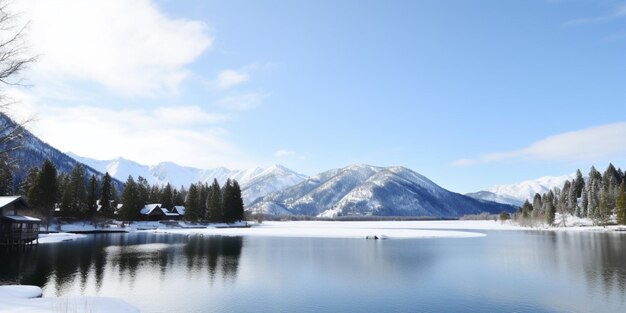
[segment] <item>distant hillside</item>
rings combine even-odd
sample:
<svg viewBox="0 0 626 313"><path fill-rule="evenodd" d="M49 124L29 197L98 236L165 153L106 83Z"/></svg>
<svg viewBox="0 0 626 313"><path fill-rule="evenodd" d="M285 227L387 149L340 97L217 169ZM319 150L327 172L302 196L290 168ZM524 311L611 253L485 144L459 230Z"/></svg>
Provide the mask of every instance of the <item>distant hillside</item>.
<svg viewBox="0 0 626 313"><path fill-rule="evenodd" d="M326 217L358 215L365 216L415 216L448 218L484 212L495 213L515 210L514 206L487 201L479 200L443 189L425 177L409 169L402 167L378 167L367 165L354 165L343 168L327 171L312 177L296 185L268 195L258 200L250 207L249 211L281 215L302 215Z"/></svg>
<svg viewBox="0 0 626 313"><path fill-rule="evenodd" d="M529 200L532 203L534 195L538 193L541 195L555 188L561 188L566 181L576 178L574 174L558 176L547 176L512 184L507 184L495 185L485 190L465 195L479 199L521 206L525 200Z"/></svg>
<svg viewBox="0 0 626 313"><path fill-rule="evenodd" d="M237 180L242 188L242 196L246 205L251 203L255 200L268 194L298 184L308 177L280 165L275 165L264 169L259 167L242 170L232 170L222 167L210 169L201 169L183 166L170 162L163 162L153 166L143 165L133 161L122 158L118 158L110 160L98 160L87 158L68 152L68 155L81 162L89 165L95 169L103 172L107 171L111 175L121 181L125 181L130 174L136 179L139 175L146 178L150 184L159 184L163 185L169 183L175 187L183 186L187 187L192 183L201 182L210 184L216 178L221 185L229 178Z"/></svg>
<svg viewBox="0 0 626 313"><path fill-rule="evenodd" d="M23 179L27 174L30 168L35 167L40 167L45 159L49 159L56 167L58 172L70 173L71 171L79 162L48 144L44 142L27 130L24 130L22 138L23 140L23 147L9 154L10 158L14 160L14 166L13 170L14 184L16 187ZM0 112L0 130L4 132L18 126L13 120L4 114ZM85 172L87 176L95 175L101 179L104 174L86 165L85 166ZM123 188L123 184L118 180L113 179L114 187L120 192Z"/></svg>

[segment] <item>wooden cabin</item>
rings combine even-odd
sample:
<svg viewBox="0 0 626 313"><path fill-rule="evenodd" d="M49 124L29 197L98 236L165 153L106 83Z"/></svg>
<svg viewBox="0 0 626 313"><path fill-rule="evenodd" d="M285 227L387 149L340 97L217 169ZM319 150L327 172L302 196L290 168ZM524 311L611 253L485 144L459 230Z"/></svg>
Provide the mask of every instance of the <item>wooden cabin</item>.
<svg viewBox="0 0 626 313"><path fill-rule="evenodd" d="M18 214L19 210L28 210L28 205L22 197L16 196L0 196L0 246L21 246L38 241L39 229L42 220L35 218Z"/></svg>
<svg viewBox="0 0 626 313"><path fill-rule="evenodd" d="M164 219L166 215L160 204L146 204L140 211L141 216L146 220L156 221Z"/></svg>

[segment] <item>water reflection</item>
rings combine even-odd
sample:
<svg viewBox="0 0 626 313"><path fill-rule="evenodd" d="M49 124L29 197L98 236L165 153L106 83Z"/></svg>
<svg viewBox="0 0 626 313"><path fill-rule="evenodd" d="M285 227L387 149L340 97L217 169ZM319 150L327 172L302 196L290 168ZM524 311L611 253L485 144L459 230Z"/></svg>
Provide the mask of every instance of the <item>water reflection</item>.
<svg viewBox="0 0 626 313"><path fill-rule="evenodd" d="M126 234L94 235L89 238L60 244L44 244L22 251L0 251L0 284L26 284L43 286L47 293L58 295L67 294L77 288L80 294L100 293L104 282L112 280L124 281L131 290L139 276L137 272L148 273L152 282L157 279L164 284L169 270L185 270L187 275L193 276L204 272L212 279L219 275L226 280L234 280L237 275L239 260L244 242L242 237L215 237L205 238L198 236L159 235L146 233Z"/></svg>

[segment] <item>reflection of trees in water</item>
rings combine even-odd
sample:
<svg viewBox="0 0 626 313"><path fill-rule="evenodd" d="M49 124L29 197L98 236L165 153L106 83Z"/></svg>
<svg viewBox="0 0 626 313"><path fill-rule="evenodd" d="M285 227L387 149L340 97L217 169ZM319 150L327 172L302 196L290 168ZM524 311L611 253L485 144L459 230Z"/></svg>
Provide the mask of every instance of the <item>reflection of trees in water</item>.
<svg viewBox="0 0 626 313"><path fill-rule="evenodd" d="M216 236L211 237L191 236L185 246L184 251L186 259L187 270L191 272L201 271L206 269L213 280L217 273L221 273L224 278L234 278L237 274L240 256L243 245L243 237L238 237Z"/></svg>
<svg viewBox="0 0 626 313"><path fill-rule="evenodd" d="M538 235L530 236L519 239L536 238L536 243L527 248L534 255L527 255L526 258L537 258L538 262L534 266L549 266L554 271L565 270L568 275L583 276L588 284L588 288L603 288L603 292L608 295L612 292L616 292L624 296L626 291L626 237L622 234L607 233L571 232L545 232Z"/></svg>
<svg viewBox="0 0 626 313"><path fill-rule="evenodd" d="M54 286L55 295L65 295L73 286L77 286L83 294L90 286L97 292L101 289L104 280L116 277L119 281L133 285L138 272L146 270L160 274L162 280L171 268L185 264L187 272L207 271L213 278L217 272L225 278L236 278L243 242L242 237L213 237L158 235L148 233L126 234L94 235L87 239L57 244L43 244L33 248L20 251L0 250L0 284L27 284L41 286Z"/></svg>

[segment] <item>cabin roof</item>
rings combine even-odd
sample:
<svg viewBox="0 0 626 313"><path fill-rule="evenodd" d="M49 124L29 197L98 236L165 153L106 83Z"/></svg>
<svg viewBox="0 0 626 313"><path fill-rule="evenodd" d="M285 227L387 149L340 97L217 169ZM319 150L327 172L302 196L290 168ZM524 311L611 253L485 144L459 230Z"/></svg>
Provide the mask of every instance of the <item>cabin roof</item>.
<svg viewBox="0 0 626 313"><path fill-rule="evenodd" d="M177 214L184 215L185 213L185 207L183 206L174 206L173 210L171 211L175 211L179 213Z"/></svg>
<svg viewBox="0 0 626 313"><path fill-rule="evenodd" d="M22 204L20 205L27 206L26 202L25 201L22 197L18 196L0 196L0 208L16 203L20 203Z"/></svg>
<svg viewBox="0 0 626 313"><path fill-rule="evenodd" d="M150 215L154 210L159 209L165 213L166 212L162 209L161 208L161 204L146 204L140 211L141 214L144 215Z"/></svg>
<svg viewBox="0 0 626 313"><path fill-rule="evenodd" d="M32 217L27 216L15 215L6 215L8 216L3 216L3 219L8 219L15 222L35 223L40 223L41 221L40 219Z"/></svg>

